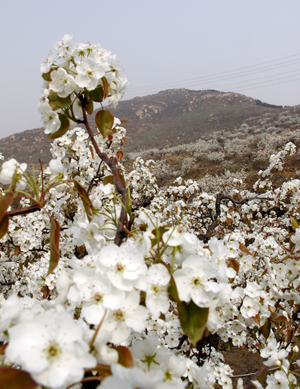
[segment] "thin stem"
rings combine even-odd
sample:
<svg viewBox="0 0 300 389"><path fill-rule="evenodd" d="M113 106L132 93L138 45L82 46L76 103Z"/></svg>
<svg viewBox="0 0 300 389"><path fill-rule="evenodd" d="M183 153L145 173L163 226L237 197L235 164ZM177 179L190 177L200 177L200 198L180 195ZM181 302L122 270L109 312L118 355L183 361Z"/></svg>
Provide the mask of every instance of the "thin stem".
<svg viewBox="0 0 300 389"><path fill-rule="evenodd" d="M106 309L102 318L96 329L94 334L89 344L90 348L91 350L95 341L101 326L106 315L107 311L107 309Z"/></svg>

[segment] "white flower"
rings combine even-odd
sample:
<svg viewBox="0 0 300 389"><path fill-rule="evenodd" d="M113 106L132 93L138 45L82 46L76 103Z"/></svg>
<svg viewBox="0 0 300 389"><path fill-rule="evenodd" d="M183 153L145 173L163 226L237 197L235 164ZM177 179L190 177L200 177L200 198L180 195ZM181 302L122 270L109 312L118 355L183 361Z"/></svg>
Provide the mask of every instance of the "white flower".
<svg viewBox="0 0 300 389"><path fill-rule="evenodd" d="M132 291L134 284L142 275L146 274L147 270L143 256L139 250L129 245L123 245L120 247L114 244L110 244L107 246L102 248L95 263L100 265L100 269L103 269L106 273L111 282L115 287L125 291Z"/></svg>
<svg viewBox="0 0 300 389"><path fill-rule="evenodd" d="M217 267L205 259L197 255L194 255L187 258L182 265L182 269L176 270L174 274L174 278L177 286L180 300L183 301L188 302L192 299L197 306L201 307L209 307L216 294L220 291L218 283L209 280L210 278L214 278L218 273Z"/></svg>
<svg viewBox="0 0 300 389"><path fill-rule="evenodd" d="M51 50L48 57L47 58L44 63L40 65L40 71L43 73L48 73L50 70L51 66L53 63L55 58L55 54L53 50Z"/></svg>
<svg viewBox="0 0 300 389"><path fill-rule="evenodd" d="M17 184L16 188L21 190L25 189L26 185L26 181L22 180L20 177L27 167L26 163L19 164L16 160L12 158L8 161L4 162L2 165L2 169L0 175L0 182L6 185L11 183L13 178L14 174L17 173Z"/></svg>
<svg viewBox="0 0 300 389"><path fill-rule="evenodd" d="M270 389L277 389L275 388L282 389L289 389L289 381L286 374L282 371L277 371L273 374L275 375L268 375L267 378L267 382L268 386L266 386Z"/></svg>
<svg viewBox="0 0 300 389"><path fill-rule="evenodd" d="M267 358L269 359L263 363L267 366L272 366L274 365L276 361L281 360L287 357L289 353L286 349L283 349L279 350L280 345L276 340L274 336L270 336L268 339L267 347L263 348L260 353L262 358Z"/></svg>
<svg viewBox="0 0 300 389"><path fill-rule="evenodd" d="M69 49L69 47L73 37L73 34L65 34L61 41L54 43L54 49L59 50L58 54L60 58L61 57L65 55Z"/></svg>
<svg viewBox="0 0 300 389"><path fill-rule="evenodd" d="M100 80L105 74L105 70L106 70L104 66L100 65L92 58L85 58L76 68L78 74L75 79L77 84L82 88L86 88L88 90L94 90L97 86Z"/></svg>
<svg viewBox="0 0 300 389"><path fill-rule="evenodd" d="M250 318L256 316L258 313L260 308L260 304L258 299L253 299L246 296L243 301L243 304L240 311L245 318Z"/></svg>
<svg viewBox="0 0 300 389"><path fill-rule="evenodd" d="M7 357L11 363L21 365L23 369L30 373L35 381L42 385L52 388L59 388L63 386L67 386L81 380L84 374L84 368L90 368L95 366L96 362L93 356L89 354L89 346L83 339L83 330L81 326L73 320L72 316L64 312L52 312L48 311L37 315L32 321L18 324L9 330L9 344L5 352Z"/></svg>
<svg viewBox="0 0 300 389"><path fill-rule="evenodd" d="M21 300L14 294L13 294L6 300L4 302L1 308L0 315L0 332L7 330L7 329L10 325L12 323L18 319L22 309Z"/></svg>
<svg viewBox="0 0 300 389"><path fill-rule="evenodd" d="M58 69L51 72L51 80L52 80L49 85L49 88L55 92L57 92L58 96L62 97L62 98L66 97L71 94L75 90L77 86L75 81L73 77L67 73L65 69L64 69L60 67Z"/></svg>
<svg viewBox="0 0 300 389"><path fill-rule="evenodd" d="M169 308L169 299L167 291L167 287L171 278L169 273L165 266L161 264L155 264L150 267L147 275L139 279L138 287L142 290L146 292L146 305L152 315L153 319L157 319L161 313L166 313Z"/></svg>
<svg viewBox="0 0 300 389"><path fill-rule="evenodd" d="M51 175L50 179L51 179L57 176L61 173L64 173L65 171L65 169L61 161L61 158L55 158L57 159L52 159L49 163L49 170L51 171Z"/></svg>
<svg viewBox="0 0 300 389"><path fill-rule="evenodd" d="M137 367L130 368L126 368L121 365L117 364L113 364L111 367L112 372L112 376L110 376L101 382L101 389L133 389L137 388L150 389L154 389L158 384L162 383L164 379L164 375L162 371L158 371L146 372L141 369Z"/></svg>
<svg viewBox="0 0 300 389"><path fill-rule="evenodd" d="M45 130L45 134L54 133L60 128L61 124L58 114L52 110L51 106L46 102L41 101L39 105L38 104L38 109L41 115L41 117L44 123Z"/></svg>
<svg viewBox="0 0 300 389"><path fill-rule="evenodd" d="M111 332L112 335L111 342L119 344L127 339L131 333L131 329L135 331L141 331L145 328L145 324L148 313L147 309L144 307L139 305L140 295L138 291L131 291L126 297L122 305L118 310L110 311L107 318L106 317L102 325L102 328Z"/></svg>

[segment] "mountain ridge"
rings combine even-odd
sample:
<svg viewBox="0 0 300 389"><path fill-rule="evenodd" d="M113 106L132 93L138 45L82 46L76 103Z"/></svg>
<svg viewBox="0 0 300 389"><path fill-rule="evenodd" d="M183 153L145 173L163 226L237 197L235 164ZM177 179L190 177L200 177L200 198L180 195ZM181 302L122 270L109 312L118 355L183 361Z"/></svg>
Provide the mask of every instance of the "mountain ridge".
<svg viewBox="0 0 300 389"><path fill-rule="evenodd" d="M148 148L170 146L192 142L209 133L221 130L231 130L239 126L247 119L251 117L257 117L267 113L279 112L293 107L278 107L267 104L241 94L230 92L221 92L213 90L194 91L186 89L169 89L155 94L121 101L116 109L112 109L108 106L104 109L110 109L117 118L130 120L125 124L127 132L127 140L128 144L125 149L126 152L142 150ZM28 130L0 139L0 152L4 155L5 160L14 157L17 161L38 164L40 158L43 164L47 163L51 158L50 148L51 142L44 133L43 127L35 129ZM88 119L94 128L94 117L97 111L96 109Z"/></svg>

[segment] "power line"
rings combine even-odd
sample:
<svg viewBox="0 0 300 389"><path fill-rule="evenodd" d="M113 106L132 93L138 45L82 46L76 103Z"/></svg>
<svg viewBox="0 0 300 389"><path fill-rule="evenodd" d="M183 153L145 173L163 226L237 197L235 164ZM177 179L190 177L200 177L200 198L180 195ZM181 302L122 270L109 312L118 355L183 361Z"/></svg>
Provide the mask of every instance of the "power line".
<svg viewBox="0 0 300 389"><path fill-rule="evenodd" d="M285 81L273 84L258 86L253 87L244 89L244 87L242 90L240 89L236 90L237 93L239 90L245 92L243 91L248 91L248 90L264 88L267 86L268 87L278 85L284 84L292 82L299 81L300 79L300 78L295 78L297 79L288 80L290 81ZM300 103L300 98L299 101Z"/></svg>
<svg viewBox="0 0 300 389"><path fill-rule="evenodd" d="M129 89L132 92L142 89L152 89L158 87L163 87L180 83L180 84L188 82L194 82L197 80L206 80L211 78L216 79L221 78L219 79L224 79L223 75L228 75L228 77L225 77L227 79L236 77L240 75L254 74L259 72L266 71L282 67L284 67L296 64L300 62L300 59L296 59L291 61L288 61L270 66L265 66L255 69L251 71L243 71L241 70L257 67L261 65L264 65L284 60L288 58L296 57L300 55L300 53L270 61L265 62L258 64L232 70L199 77L187 79L179 81L164 83L154 85L144 86ZM230 73L235 73L231 76Z"/></svg>
<svg viewBox="0 0 300 389"><path fill-rule="evenodd" d="M207 84L202 84L204 85L208 85L209 88L224 87L229 86L233 86L241 84L244 84L245 82L249 82L252 84L249 85L253 85L261 84L261 82L254 84L252 83L258 80L263 80L267 78L265 77L259 77L252 80L246 80L230 83L222 84L217 83ZM280 75L284 75L291 72L287 72L283 73L279 73L271 76L269 77L272 77L271 79L265 81L261 81L264 83L265 82L272 82L277 80L276 78L274 79L273 77ZM300 75L299 70L299 69L296 70L299 72L285 77L281 77L278 79L279 81L283 79L292 77ZM246 84L247 85L243 85L240 87L247 86L250 84ZM193 85L200 85L200 83L197 83ZM295 71L290 71L293 72Z"/></svg>

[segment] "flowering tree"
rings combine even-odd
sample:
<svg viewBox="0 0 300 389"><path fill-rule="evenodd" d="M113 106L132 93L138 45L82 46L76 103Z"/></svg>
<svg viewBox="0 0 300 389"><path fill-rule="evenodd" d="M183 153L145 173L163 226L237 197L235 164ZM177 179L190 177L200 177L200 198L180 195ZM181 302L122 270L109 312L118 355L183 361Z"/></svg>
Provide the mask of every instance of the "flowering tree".
<svg viewBox="0 0 300 389"><path fill-rule="evenodd" d="M289 142L279 154L271 156L269 168L262 172L252 191L241 190L239 181L233 181L229 193L210 194L202 192L196 182L179 178L168 188L159 190L152 170L154 163L137 158L132 172L126 174L122 161L126 132L117 118L102 106L107 99L114 107L125 92L127 79L113 55L99 45L78 43L71 49L71 35L65 35L41 66L44 81L39 109L49 138L53 139L51 160L47 168L40 167L40 174L27 172L27 166L13 159L2 164L0 181L8 187L2 189L0 200L1 275L0 320L2 366L0 370L0 388L96 388L143 388L148 389L232 387L232 369L227 365L213 338L220 340L228 347L246 347L266 360L260 372L252 377L255 387L262 388L261 377L266 376L266 388L282 387L292 388L297 386L297 377L300 360L295 359L299 341L298 323L300 275L299 259L300 241L299 225L300 181L296 179L284 183L281 187L273 188L271 175L275 169L282 170L285 158L295 152L295 146ZM101 105L91 125L95 104ZM237 386L241 389L243 382L239 379Z"/></svg>

